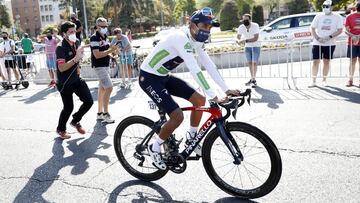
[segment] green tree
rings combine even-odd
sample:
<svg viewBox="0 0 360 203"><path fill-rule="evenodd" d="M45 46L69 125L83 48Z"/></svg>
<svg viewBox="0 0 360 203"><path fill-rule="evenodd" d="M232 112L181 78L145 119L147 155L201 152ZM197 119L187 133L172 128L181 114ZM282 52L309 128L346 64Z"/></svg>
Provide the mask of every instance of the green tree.
<svg viewBox="0 0 360 203"><path fill-rule="evenodd" d="M176 22L181 22L183 23L184 21L185 20L180 18L186 14L184 12L187 5L187 4L186 0L177 0L175 4L174 10L174 14L173 14L176 20Z"/></svg>
<svg viewBox="0 0 360 203"><path fill-rule="evenodd" d="M260 5L256 6L253 7L252 21L258 23L260 27L264 25L264 18L263 7Z"/></svg>
<svg viewBox="0 0 360 203"><path fill-rule="evenodd" d="M4 25L4 27L9 28L11 27L11 23L9 15L8 10L5 5L0 5L0 27L1 29Z"/></svg>
<svg viewBox="0 0 360 203"><path fill-rule="evenodd" d="M333 0L332 2L334 6L334 10L339 10L344 9L347 5L354 4L355 1L351 0ZM317 11L321 11L322 9L322 5L324 1L314 0L310 0L310 3L314 6Z"/></svg>
<svg viewBox="0 0 360 203"><path fill-rule="evenodd" d="M222 31L227 30L232 30L233 28L238 26L239 19L238 14L239 13L237 5L235 1L233 0L227 0L224 4L224 5L220 13L220 28Z"/></svg>
<svg viewBox="0 0 360 203"><path fill-rule="evenodd" d="M209 7L213 9L215 14L216 15L220 15L220 10L221 10L223 5L223 1L219 0L204 0L200 2L199 3L201 8L204 7Z"/></svg>
<svg viewBox="0 0 360 203"><path fill-rule="evenodd" d="M287 3L286 4L289 10L289 14L295 14L308 12L310 8L310 4L309 4L308 0L292 0Z"/></svg>
<svg viewBox="0 0 360 203"><path fill-rule="evenodd" d="M187 13L187 15L191 15L193 12L197 10L196 8L196 4L195 0L187 0L187 2L185 10Z"/></svg>

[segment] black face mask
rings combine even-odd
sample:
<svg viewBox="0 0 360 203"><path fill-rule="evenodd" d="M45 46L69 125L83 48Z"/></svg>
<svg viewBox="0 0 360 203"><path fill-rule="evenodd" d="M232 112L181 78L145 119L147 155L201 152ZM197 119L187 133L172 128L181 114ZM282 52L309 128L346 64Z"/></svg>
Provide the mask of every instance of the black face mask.
<svg viewBox="0 0 360 203"><path fill-rule="evenodd" d="M48 40L51 40L52 38L52 36L47 36Z"/></svg>
<svg viewBox="0 0 360 203"><path fill-rule="evenodd" d="M243 20L243 24L246 26L249 26L250 25L250 21L248 20Z"/></svg>
<svg viewBox="0 0 360 203"><path fill-rule="evenodd" d="M77 19L75 17L71 17L71 21L72 19L73 21Z"/></svg>
<svg viewBox="0 0 360 203"><path fill-rule="evenodd" d="M4 37L3 35L3 39L6 40L9 38L5 36Z"/></svg>

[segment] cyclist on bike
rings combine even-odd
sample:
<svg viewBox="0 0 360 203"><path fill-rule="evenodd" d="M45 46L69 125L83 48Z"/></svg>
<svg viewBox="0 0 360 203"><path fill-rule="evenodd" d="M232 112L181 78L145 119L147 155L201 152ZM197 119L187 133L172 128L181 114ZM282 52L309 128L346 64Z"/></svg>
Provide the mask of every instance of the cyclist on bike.
<svg viewBox="0 0 360 203"><path fill-rule="evenodd" d="M227 98L219 99L206 80L193 54L197 54L201 63L205 68L213 79L227 95L239 95L240 90L230 90L221 77L215 65L204 50L204 43L208 38L210 34L210 29L214 26L219 28L219 23L215 21L211 8L206 7L201 10L196 11L192 14L189 28L185 31L177 30L170 34L160 41L152 51L146 58L142 64L139 79L140 86L151 99L162 109L168 114L170 118L163 126L158 137L155 142L149 145L148 150L155 166L162 170L166 170L166 166L161 156L161 145L173 132L182 122L184 118L183 113L171 96L172 95L183 98L189 101L196 107L205 106L206 98L184 81L168 73L184 61L190 71L193 77L210 99L221 104ZM189 145L192 139L196 137L198 126L202 116L202 112L192 112L189 132L187 133L185 145ZM194 151L197 155L201 156L201 146L198 146Z"/></svg>

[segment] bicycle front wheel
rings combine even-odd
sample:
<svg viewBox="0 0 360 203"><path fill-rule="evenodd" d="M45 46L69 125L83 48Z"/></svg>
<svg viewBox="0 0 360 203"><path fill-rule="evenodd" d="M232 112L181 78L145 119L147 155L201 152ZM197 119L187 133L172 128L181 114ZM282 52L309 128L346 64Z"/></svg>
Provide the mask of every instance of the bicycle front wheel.
<svg viewBox="0 0 360 203"><path fill-rule="evenodd" d="M226 129L233 137L243 156L243 161L239 164L234 164L234 158L222 140L216 128L210 132L205 140L202 152L203 154L203 165L208 175L217 186L224 191L234 196L248 199L261 197L269 193L275 188L279 181L281 176L282 168L281 158L277 148L270 138L263 132L257 128L248 124L239 122L230 122L226 124ZM233 149L235 150L234 144L231 144Z"/></svg>
<svg viewBox="0 0 360 203"><path fill-rule="evenodd" d="M167 170L163 171L158 169L152 165L152 161L148 153L147 148L147 143L142 143L146 136L149 135L151 140L156 138L152 135L156 132L152 132L152 127L154 126L154 122L147 118L139 116L132 116L123 120L117 127L114 137L114 146L116 154L120 162L126 171L135 177L142 180L147 181L154 181L159 179L166 175Z"/></svg>

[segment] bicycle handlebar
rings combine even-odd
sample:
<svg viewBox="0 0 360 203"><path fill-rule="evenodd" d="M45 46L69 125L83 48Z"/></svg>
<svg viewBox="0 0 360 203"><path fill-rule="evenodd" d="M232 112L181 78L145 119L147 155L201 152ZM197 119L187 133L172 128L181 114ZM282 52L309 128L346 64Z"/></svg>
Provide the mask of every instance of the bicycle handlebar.
<svg viewBox="0 0 360 203"><path fill-rule="evenodd" d="M230 110L233 109L234 109L232 113L233 116L236 120L236 117L237 109L242 106L245 102L246 100L249 105L250 105L251 95L251 89L246 89L246 91L242 93L241 92L239 96L229 98L229 102L224 104L225 103L218 103L218 105L226 109L227 113L226 114L222 119L222 120L226 120L230 115Z"/></svg>

